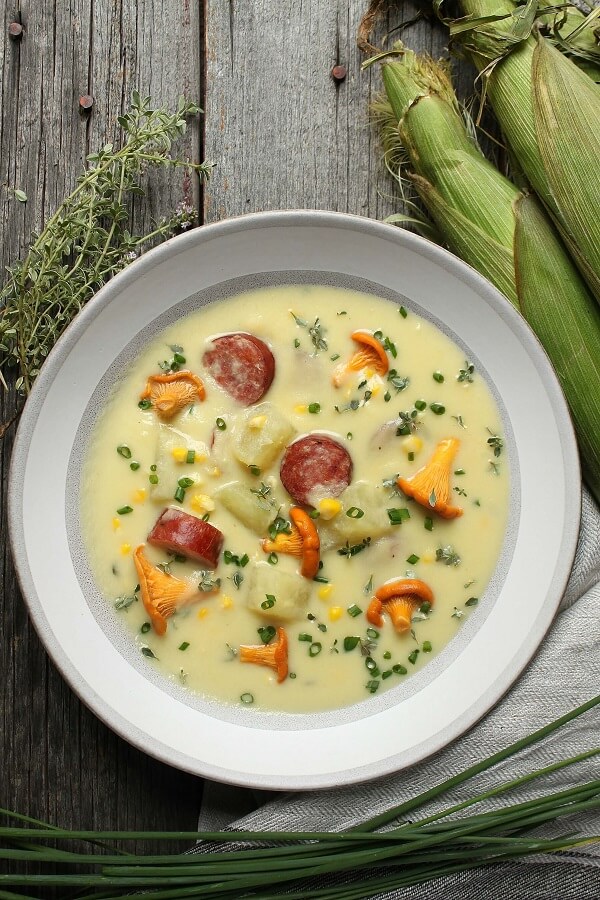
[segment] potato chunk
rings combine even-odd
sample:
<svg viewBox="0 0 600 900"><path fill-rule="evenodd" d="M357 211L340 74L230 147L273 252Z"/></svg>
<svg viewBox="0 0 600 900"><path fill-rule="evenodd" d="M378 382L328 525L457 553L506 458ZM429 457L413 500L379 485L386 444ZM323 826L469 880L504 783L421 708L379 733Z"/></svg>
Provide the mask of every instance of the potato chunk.
<svg viewBox="0 0 600 900"><path fill-rule="evenodd" d="M271 508L260 503L260 499L252 493L248 485L240 481L233 481L220 487L215 491L214 498L219 502L244 525L260 536L264 536L275 514Z"/></svg>
<svg viewBox="0 0 600 900"><path fill-rule="evenodd" d="M277 407L267 401L250 407L243 412L236 423L233 436L233 453L242 464L248 466L253 465L257 466L262 470L271 465L287 444L294 433L294 428Z"/></svg>
<svg viewBox="0 0 600 900"><path fill-rule="evenodd" d="M198 476L197 466L208 458L209 452L207 445L203 442L195 439L183 431L166 424L160 424L155 462L157 467L156 472L158 483L152 487L152 499L160 501L168 501L172 500L180 478L187 477L194 479ZM189 450L195 452L194 464L188 464L186 461Z"/></svg>
<svg viewBox="0 0 600 900"><path fill-rule="evenodd" d="M252 568L248 582L248 589L247 602L248 608L270 620L291 621L304 616L310 593L310 584L299 575L276 569L267 563L258 563ZM262 604L267 600L267 595L275 598L275 603L267 608L263 608Z"/></svg>
<svg viewBox="0 0 600 900"><path fill-rule="evenodd" d="M386 509L390 505L384 486L362 481L349 486L338 499L342 502L342 510L332 519L319 527L323 549L343 545L347 541L351 544L357 543L368 537L375 540L392 531L392 526ZM345 514L354 507L364 513L362 517L354 518Z"/></svg>

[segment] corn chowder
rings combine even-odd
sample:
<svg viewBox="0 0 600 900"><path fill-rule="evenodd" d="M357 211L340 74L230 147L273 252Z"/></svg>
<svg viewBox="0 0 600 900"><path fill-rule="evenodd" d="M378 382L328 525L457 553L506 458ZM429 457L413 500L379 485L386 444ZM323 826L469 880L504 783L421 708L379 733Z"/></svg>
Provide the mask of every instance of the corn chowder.
<svg viewBox="0 0 600 900"><path fill-rule="evenodd" d="M445 334L410 310L369 295L319 285L264 288L203 309L171 326L145 349L115 388L96 425L86 457L81 504L86 542L95 579L147 662L188 691L230 704L295 713L340 708L389 689L421 668L448 643L483 594L501 551L508 511L509 476L499 411L477 368Z"/></svg>

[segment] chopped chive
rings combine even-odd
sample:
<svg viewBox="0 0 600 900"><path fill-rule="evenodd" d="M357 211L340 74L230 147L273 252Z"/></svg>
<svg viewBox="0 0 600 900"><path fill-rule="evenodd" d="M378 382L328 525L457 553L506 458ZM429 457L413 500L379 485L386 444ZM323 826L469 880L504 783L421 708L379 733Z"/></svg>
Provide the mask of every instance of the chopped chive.
<svg viewBox="0 0 600 900"><path fill-rule="evenodd" d="M314 657L320 654L323 645L319 642L312 642L309 648L309 656Z"/></svg>
<svg viewBox="0 0 600 900"><path fill-rule="evenodd" d="M392 676L393 672L392 669L388 669L390 670L386 670L381 673L381 678L384 680Z"/></svg>
<svg viewBox="0 0 600 900"><path fill-rule="evenodd" d="M139 631L143 634L146 634L151 628L151 623L149 622L144 622L141 627Z"/></svg>
<svg viewBox="0 0 600 900"><path fill-rule="evenodd" d="M140 463L136 461L132 461L130 464L130 469L133 471L137 471L140 467Z"/></svg>
<svg viewBox="0 0 600 900"><path fill-rule="evenodd" d="M183 487L179 486L176 490L174 495L174 499L179 502L183 502L185 498L185 490Z"/></svg>
<svg viewBox="0 0 600 900"><path fill-rule="evenodd" d="M251 693L247 692L241 694L240 698L241 702L248 705L253 703L254 701L254 697Z"/></svg>
<svg viewBox="0 0 600 900"><path fill-rule="evenodd" d="M302 642L307 642L312 643L312 637L310 634L306 633L300 633L298 636L298 640Z"/></svg>
<svg viewBox="0 0 600 900"><path fill-rule="evenodd" d="M261 469L257 466L252 464L248 466L248 469L252 475L257 476L261 474Z"/></svg>
<svg viewBox="0 0 600 900"><path fill-rule="evenodd" d="M179 646L178 650L183 651L187 650L190 645L189 642L185 641Z"/></svg>
<svg viewBox="0 0 600 900"><path fill-rule="evenodd" d="M222 417L218 417L216 420L216 424L218 429L224 431L222 430L226 430L227 426L226 422L225 421Z"/></svg>
<svg viewBox="0 0 600 900"><path fill-rule="evenodd" d="M300 340L297 338L295 338L293 344L296 349L300 347Z"/></svg>
<svg viewBox="0 0 600 900"><path fill-rule="evenodd" d="M125 515L130 513L134 510L131 506L127 505L117 509L117 514L120 515Z"/></svg>
<svg viewBox="0 0 600 900"><path fill-rule="evenodd" d="M149 478L149 482L154 485L158 484L159 483L159 479L157 474L153 472L151 472L148 478Z"/></svg>
<svg viewBox="0 0 600 900"><path fill-rule="evenodd" d="M194 480L187 477L183 477L178 480L178 486L186 489L194 485Z"/></svg>
<svg viewBox="0 0 600 900"><path fill-rule="evenodd" d="M308 412L313 414L317 414L319 413L321 409L321 405L317 402L313 402L308 405Z"/></svg>
<svg viewBox="0 0 600 900"><path fill-rule="evenodd" d="M356 617L362 613L362 609L355 604L352 604L347 610L348 614L352 617Z"/></svg>
<svg viewBox="0 0 600 900"><path fill-rule="evenodd" d="M149 399L143 399L138 402L138 407L143 410L147 410L151 408L152 406L152 401Z"/></svg>
<svg viewBox="0 0 600 900"><path fill-rule="evenodd" d="M266 600L261 603L261 609L266 610L271 609L276 603L276 599L274 595L266 594Z"/></svg>
<svg viewBox="0 0 600 900"><path fill-rule="evenodd" d="M368 670L372 672L377 669L377 663L372 657L368 656L365 659L365 665Z"/></svg>
<svg viewBox="0 0 600 900"><path fill-rule="evenodd" d="M187 451L186 458L186 463L189 464L194 464L195 462L195 450L192 449Z"/></svg>
<svg viewBox="0 0 600 900"><path fill-rule="evenodd" d="M323 623L318 623L317 627L321 632L326 633L328 629L327 630L327 626Z"/></svg>
<svg viewBox="0 0 600 900"><path fill-rule="evenodd" d="M115 449L117 449L117 453L126 459L130 459L132 455L130 448L126 445L120 445Z"/></svg>
<svg viewBox="0 0 600 900"><path fill-rule="evenodd" d="M431 517L426 517L424 521L424 526L425 530L432 531L433 529L433 521Z"/></svg>
<svg viewBox="0 0 600 900"><path fill-rule="evenodd" d="M404 318L406 318L408 314L408 313L405 307L404 306L400 306L399 309L399 314Z"/></svg>
<svg viewBox="0 0 600 900"><path fill-rule="evenodd" d="M433 413L437 415L441 415L445 413L445 408L442 404L436 403L432 403L429 407Z"/></svg>
<svg viewBox="0 0 600 900"><path fill-rule="evenodd" d="M384 400L385 402L389 402L391 399L391 395L389 391L386 391L384 395Z"/></svg>
<svg viewBox="0 0 600 900"><path fill-rule="evenodd" d="M346 516L353 519L361 519L364 515L364 511L358 507L352 506L346 512Z"/></svg>
<svg viewBox="0 0 600 900"><path fill-rule="evenodd" d="M419 411L423 411L426 409L427 405L426 401L421 399L415 401L414 405L417 410Z"/></svg>
<svg viewBox="0 0 600 900"><path fill-rule="evenodd" d="M444 376L441 372L437 371L433 373L433 379L438 383L443 383L445 379L444 380Z"/></svg>
<svg viewBox="0 0 600 900"><path fill-rule="evenodd" d="M411 554L407 559L406 562L412 565L416 564L420 559L420 557L415 554Z"/></svg>
<svg viewBox="0 0 600 900"><path fill-rule="evenodd" d="M410 511L406 508L391 508L386 510L391 524L394 525L399 525L405 520L410 519Z"/></svg>
<svg viewBox="0 0 600 900"><path fill-rule="evenodd" d="M415 649L409 654L408 659L408 661L413 665L415 665L419 654L419 649Z"/></svg>
<svg viewBox="0 0 600 900"><path fill-rule="evenodd" d="M393 672L396 674L403 675L407 674L408 671L406 667L400 664L397 664L392 667Z"/></svg>
<svg viewBox="0 0 600 900"><path fill-rule="evenodd" d="M150 467L150 471L152 472L156 472L157 470L157 466L156 464L152 464Z"/></svg>
<svg viewBox="0 0 600 900"><path fill-rule="evenodd" d="M290 679L294 679L297 677L295 672L289 672L288 677Z"/></svg>
<svg viewBox="0 0 600 900"><path fill-rule="evenodd" d="M432 651L432 645L430 641L426 640L427 641L424 641L422 646L423 652L424 652L428 653Z"/></svg>
<svg viewBox="0 0 600 900"><path fill-rule="evenodd" d="M277 553L273 552L271 552L267 558L267 562L271 565L277 565L278 563L278 558Z"/></svg>
<svg viewBox="0 0 600 900"><path fill-rule="evenodd" d="M268 644L276 634L276 629L272 626L265 626L257 629L257 632L264 644Z"/></svg>
<svg viewBox="0 0 600 900"><path fill-rule="evenodd" d="M380 633L376 630L373 628L367 628L366 633L367 637L371 640L376 640L380 637Z"/></svg>
<svg viewBox="0 0 600 900"><path fill-rule="evenodd" d="M413 451L410 451L407 456L408 456L408 461L412 462L413 460L414 462L415 454Z"/></svg>
<svg viewBox="0 0 600 900"><path fill-rule="evenodd" d="M330 360L335 362L336 361L340 358L340 354L338 353L334 353L336 354L331 355Z"/></svg>
<svg viewBox="0 0 600 900"><path fill-rule="evenodd" d="M248 554L244 554L240 559L239 564L243 569L249 562L249 558Z"/></svg>
<svg viewBox="0 0 600 900"><path fill-rule="evenodd" d="M144 646L142 647L141 648L141 653L146 657L154 659L158 659L150 648L146 646Z"/></svg>
<svg viewBox="0 0 600 900"><path fill-rule="evenodd" d="M360 639L358 636L346 636L343 642L344 650L349 651L353 650L359 643Z"/></svg>
<svg viewBox="0 0 600 900"><path fill-rule="evenodd" d="M465 606L470 607L476 606L479 602L479 598L475 597L471 597L466 601Z"/></svg>
<svg viewBox="0 0 600 900"><path fill-rule="evenodd" d="M370 680L365 686L369 691L371 693L375 693L377 690L379 686L380 682L377 680Z"/></svg>
<svg viewBox="0 0 600 900"><path fill-rule="evenodd" d="M385 651L383 654L383 658L387 660L391 659L391 657L392 655L390 651Z"/></svg>

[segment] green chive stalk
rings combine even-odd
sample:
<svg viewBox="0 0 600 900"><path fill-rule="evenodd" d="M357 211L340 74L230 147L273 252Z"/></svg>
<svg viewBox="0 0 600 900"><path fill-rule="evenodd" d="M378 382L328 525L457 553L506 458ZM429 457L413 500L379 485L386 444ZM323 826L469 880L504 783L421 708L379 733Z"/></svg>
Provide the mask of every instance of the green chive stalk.
<svg viewBox="0 0 600 900"><path fill-rule="evenodd" d="M35 865L34 873L0 871L0 898L33 900L44 887L66 888L70 899L76 889L79 900L118 900L138 888L154 900L180 900L185 897L221 900L295 898L302 900L366 900L376 894L423 883L478 866L488 866L537 854L584 847L600 840L600 836L574 835L572 817L580 812L600 809L600 780L579 781L563 791L544 791L544 779L561 769L578 765L600 753L600 746L505 781L498 781L486 790L428 816L418 812L426 804L550 736L600 704L599 695L543 727L415 797L346 831L340 832L112 832L70 831L0 809L0 816L16 819L19 825L0 825L0 860ZM127 840L179 840L183 838L205 841L202 853L141 855L119 851L99 842ZM535 781L539 788L534 798L481 811L481 803L527 785ZM546 823L557 822L569 815L568 834L550 839L536 837L531 831ZM71 841L94 843L94 851L68 848ZM395 827L382 833L376 830L393 822ZM472 806L479 806L480 812L465 814Z"/></svg>
<svg viewBox="0 0 600 900"><path fill-rule="evenodd" d="M593 495L600 501L600 311L537 199L519 190L487 161L467 129L445 67L401 47L400 57L386 58L381 67L387 99L376 105L375 113L387 152L388 164L413 184L445 244L455 253L493 282L526 318L549 355L569 403L579 443L584 475Z"/></svg>
<svg viewBox="0 0 600 900"><path fill-rule="evenodd" d="M549 41L540 35L536 20L539 0L527 0L526 5L516 7L511 0L458 0L461 10L467 18L449 22L452 41L475 65L483 75L485 92L518 165L554 220L566 245L596 299L600 304L600 181L596 175L600 156L600 88ZM434 0L434 7L439 14L443 0Z"/></svg>

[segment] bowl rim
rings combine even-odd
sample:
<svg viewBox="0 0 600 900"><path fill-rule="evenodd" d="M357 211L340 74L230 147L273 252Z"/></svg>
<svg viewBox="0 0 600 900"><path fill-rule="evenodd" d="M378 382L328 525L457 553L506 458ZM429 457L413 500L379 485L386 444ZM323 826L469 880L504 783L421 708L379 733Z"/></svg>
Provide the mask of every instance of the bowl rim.
<svg viewBox="0 0 600 900"><path fill-rule="evenodd" d="M34 384L22 414L15 439L9 472L8 513L10 543L20 588L34 626L49 656L67 683L83 703L107 726L130 744L161 761L197 775L235 785L260 788L274 788L273 779L259 775L251 777L192 760L182 753L180 759L173 751L128 722L112 709L110 703L83 683L59 640L51 632L30 571L20 515L21 485L26 466L27 452L40 408L69 350L111 299L156 267L193 247L199 247L221 237L258 228L317 226L357 231L411 250L427 262L433 262L480 295L520 338L533 360L553 410L558 413L557 426L564 461L565 501L562 548L555 565L553 580L553 602L546 601L544 612L526 638L521 641L510 679L498 679L462 714L453 721L453 727L437 732L436 739L417 757L420 761L434 754L469 729L498 702L516 681L536 651L553 621L570 573L578 539L581 504L581 474L575 434L565 398L544 348L521 315L495 287L474 269L454 255L425 238L379 221L356 215L322 210L280 210L246 214L198 227L168 240L148 251L116 275L95 294L69 325L48 356ZM384 773L398 770L397 764L385 767L380 763L375 776L362 768L345 770L339 775L279 778L276 788L288 790L318 789L367 781Z"/></svg>

